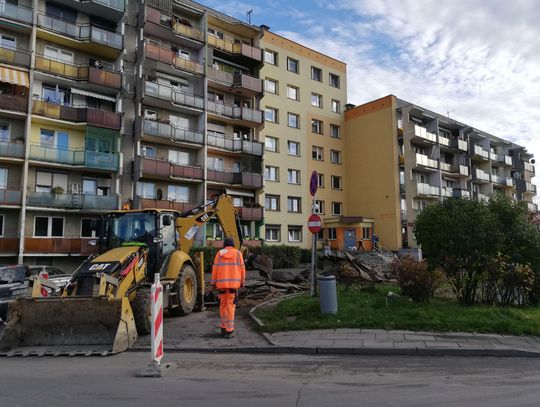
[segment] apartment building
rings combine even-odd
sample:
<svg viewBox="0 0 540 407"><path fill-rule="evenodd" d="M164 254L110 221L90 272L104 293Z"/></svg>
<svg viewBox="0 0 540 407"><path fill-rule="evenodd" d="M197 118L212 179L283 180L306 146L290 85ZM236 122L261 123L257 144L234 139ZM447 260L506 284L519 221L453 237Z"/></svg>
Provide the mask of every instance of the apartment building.
<svg viewBox="0 0 540 407"><path fill-rule="evenodd" d="M344 117L343 113L347 98L346 64L269 31L265 26L260 44L263 49L264 64L259 75L264 82L264 96L260 102L265 114L264 136L265 142L265 183L264 190L265 244L284 244L311 247L311 234L307 228L307 219L311 213L313 201L309 191L309 181L313 171L318 172L318 190L315 198L316 212L320 214L327 227L319 236L323 239L328 239L334 246L343 240L343 227L347 226L349 230L349 245L356 246L356 225L361 229L362 218L349 219L343 225L343 218L347 211L345 191L349 181L345 179L345 169L347 162L343 132Z"/></svg>
<svg viewBox="0 0 540 407"><path fill-rule="evenodd" d="M375 230L385 248L395 250L416 246L413 231L414 222L419 212L431 203L441 201L449 197L459 197L486 200L494 193L500 193L519 201L525 201L531 212L537 212L538 208L533 199L536 194L536 187L532 182L535 172L534 161L525 148L477 129L471 126L390 95L386 97L349 109L345 113L346 150L361 152L358 159L348 163L346 176L353 184L347 191L347 202L363 214L375 219Z"/></svg>

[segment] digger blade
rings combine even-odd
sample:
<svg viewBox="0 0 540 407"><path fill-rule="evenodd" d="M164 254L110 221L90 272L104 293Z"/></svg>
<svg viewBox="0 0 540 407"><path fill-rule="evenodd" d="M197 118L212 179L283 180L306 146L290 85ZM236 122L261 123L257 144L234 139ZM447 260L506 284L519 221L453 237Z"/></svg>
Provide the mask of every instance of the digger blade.
<svg viewBox="0 0 540 407"><path fill-rule="evenodd" d="M105 355L121 352L133 345L137 338L137 333L131 308L128 298L115 299L71 297L73 298L44 298L40 299L20 298L9 303L6 326L0 341L0 355L14 356L41 355L89 355L96 354Z"/></svg>

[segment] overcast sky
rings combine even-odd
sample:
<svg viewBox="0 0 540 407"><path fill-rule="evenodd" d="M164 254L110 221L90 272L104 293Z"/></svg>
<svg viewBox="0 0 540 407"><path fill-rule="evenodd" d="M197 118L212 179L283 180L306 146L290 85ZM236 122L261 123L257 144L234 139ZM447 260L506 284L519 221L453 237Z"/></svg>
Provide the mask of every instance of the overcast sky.
<svg viewBox="0 0 540 407"><path fill-rule="evenodd" d="M272 31L345 62L348 70L348 103L360 104L390 94L463 122L481 130L525 146L540 161L540 133L538 102L540 98L540 7L536 0L340 0L336 1L318 0L200 0L206 5L247 22L247 12L252 9L251 24L267 24Z"/></svg>

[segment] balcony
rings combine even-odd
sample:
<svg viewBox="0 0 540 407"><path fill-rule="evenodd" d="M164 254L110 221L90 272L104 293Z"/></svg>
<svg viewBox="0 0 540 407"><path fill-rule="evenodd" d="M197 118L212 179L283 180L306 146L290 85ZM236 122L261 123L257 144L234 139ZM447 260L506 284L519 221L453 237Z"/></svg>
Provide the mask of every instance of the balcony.
<svg viewBox="0 0 540 407"><path fill-rule="evenodd" d="M9 206L14 205L12 206L17 206L21 205L21 190L0 189L0 205L5 205Z"/></svg>
<svg viewBox="0 0 540 407"><path fill-rule="evenodd" d="M208 169L207 173L207 177L208 181L223 183L228 184L233 184L240 185L254 189L262 188L263 179L262 174L251 173L247 172L234 172L218 170Z"/></svg>
<svg viewBox="0 0 540 407"><path fill-rule="evenodd" d="M32 113L34 114L51 118L80 123L86 123L87 125L112 129L118 131L121 127L121 113L85 108L73 107L68 105L64 105L38 100L34 100L32 109Z"/></svg>
<svg viewBox="0 0 540 407"><path fill-rule="evenodd" d="M263 112L259 110L250 108L231 105L227 105L222 103L217 103L213 101L208 101L207 105L208 113L219 117L233 124L243 125L247 127L258 125L263 123Z"/></svg>
<svg viewBox="0 0 540 407"><path fill-rule="evenodd" d="M24 158L25 152L25 145L22 143L17 143L2 141L0 141L0 158Z"/></svg>
<svg viewBox="0 0 540 407"><path fill-rule="evenodd" d="M454 138L450 140L450 147L456 149L466 152L468 151L468 146L467 141L458 138Z"/></svg>
<svg viewBox="0 0 540 407"><path fill-rule="evenodd" d="M246 96L254 96L262 92L262 80L244 73L238 74L231 73L210 67L209 66L207 72L209 80L213 81L216 85L215 87L225 90L230 90L234 88L236 93Z"/></svg>
<svg viewBox="0 0 540 407"><path fill-rule="evenodd" d="M187 202L179 202L167 200L160 200L154 199L144 198L140 196L135 196L134 203L134 208L147 209L162 209L175 210L181 212L185 212L195 208L198 204Z"/></svg>
<svg viewBox="0 0 540 407"><path fill-rule="evenodd" d="M146 81L145 92L146 96L165 101L177 106L185 106L191 108L200 109L204 109L204 97L181 91L176 89L171 86L160 84L154 82ZM165 108L170 108L170 106L160 104L159 106Z"/></svg>
<svg viewBox="0 0 540 407"><path fill-rule="evenodd" d="M488 160L490 156L490 154L488 150L476 144L473 144L473 150L472 148L473 157L482 160Z"/></svg>
<svg viewBox="0 0 540 407"><path fill-rule="evenodd" d="M473 181L482 182L486 183L489 182L490 182L490 175L484 171L476 168L473 172Z"/></svg>
<svg viewBox="0 0 540 407"><path fill-rule="evenodd" d="M200 43L204 42L204 31L199 28L192 25L188 25L188 22L177 19L154 8L147 6L146 9L146 23L152 23L152 25L145 27L145 31L147 31L151 34L174 41L184 38L185 39L194 40Z"/></svg>
<svg viewBox="0 0 540 407"><path fill-rule="evenodd" d="M439 144L442 146L449 147L450 145L450 139L446 137L439 135Z"/></svg>
<svg viewBox="0 0 540 407"><path fill-rule="evenodd" d="M29 159L33 160L49 162L59 164L73 165L108 171L118 171L119 167L119 154L86 150L82 149L59 149L53 146L30 145Z"/></svg>
<svg viewBox="0 0 540 407"><path fill-rule="evenodd" d="M534 174L535 173L535 169L534 165L528 162L524 161L524 170Z"/></svg>
<svg viewBox="0 0 540 407"><path fill-rule="evenodd" d="M442 187L441 189L442 195L443 197L447 198L454 197L453 188L447 187Z"/></svg>
<svg viewBox="0 0 540 407"><path fill-rule="evenodd" d="M262 188L263 184L263 178L262 174L261 174L242 172L242 180L241 184L244 186L254 188Z"/></svg>
<svg viewBox="0 0 540 407"><path fill-rule="evenodd" d="M424 127L418 125L414 125L414 133L412 139L414 141L419 141L423 142L436 143L437 141L437 135L434 133L430 132Z"/></svg>
<svg viewBox="0 0 540 407"><path fill-rule="evenodd" d="M191 143L202 145L204 144L204 134L202 131L177 127L167 122L162 122L146 119L144 121L144 134L150 136L158 137L172 141Z"/></svg>
<svg viewBox="0 0 540 407"><path fill-rule="evenodd" d="M489 196L483 193L476 191L474 191L473 195L474 199L485 202L489 201Z"/></svg>
<svg viewBox="0 0 540 407"><path fill-rule="evenodd" d="M442 171L449 172L451 171L452 165L448 163L442 162L440 163L441 169Z"/></svg>
<svg viewBox="0 0 540 407"><path fill-rule="evenodd" d="M150 59L166 64L178 69L202 75L204 72L204 67L199 61L190 59L183 58L178 56L169 48L162 47L151 43L145 43L145 56Z"/></svg>
<svg viewBox="0 0 540 407"><path fill-rule="evenodd" d="M29 51L18 48L10 48L0 44L0 62L6 63L10 65L15 65L25 67L30 67L30 55Z"/></svg>
<svg viewBox="0 0 540 407"><path fill-rule="evenodd" d="M62 254L81 255L85 256L97 253L98 249L97 245L93 246L88 243L93 239L69 238L63 237L61 238L25 238L25 246L24 250L25 254Z"/></svg>
<svg viewBox="0 0 540 407"><path fill-rule="evenodd" d="M99 69L92 66L84 65L76 65L50 59L43 56L36 55L35 64L38 71L60 76L79 81L85 81L89 83L118 90L122 87L122 78L120 73L103 69Z"/></svg>
<svg viewBox="0 0 540 407"><path fill-rule="evenodd" d="M6 94L2 94L0 98L0 109L13 110L26 113L28 108L28 96L23 96Z"/></svg>
<svg viewBox="0 0 540 407"><path fill-rule="evenodd" d="M438 198L439 196L439 187L433 186L429 184L425 183L417 182L417 196L430 197L434 198L432 197Z"/></svg>
<svg viewBox="0 0 540 407"><path fill-rule="evenodd" d="M147 177L164 179L179 178L201 181L204 179L204 172L202 167L187 165L183 165L175 164L165 160L160 160L144 157L140 158L142 176Z"/></svg>
<svg viewBox="0 0 540 407"><path fill-rule="evenodd" d="M505 186L512 187L514 186L514 182L513 178L509 177L502 176L496 175L492 175L491 178L493 183L495 183L499 185L503 185Z"/></svg>
<svg viewBox="0 0 540 407"><path fill-rule="evenodd" d="M264 144L259 142L248 140L234 139L218 136L211 134L207 134L207 142L208 146L214 147L225 150L233 152L242 152L247 154L251 154L255 155L262 156L264 149Z"/></svg>
<svg viewBox="0 0 540 407"><path fill-rule="evenodd" d="M125 0L56 0L60 3L69 7L75 8L85 14L96 16L105 19L109 21L116 22L120 21L124 14L125 8Z"/></svg>
<svg viewBox="0 0 540 407"><path fill-rule="evenodd" d="M527 207L530 212L534 212L534 213L538 212L538 208L537 204L533 203L527 202Z"/></svg>
<svg viewBox="0 0 540 407"><path fill-rule="evenodd" d="M94 25L86 24L77 24L66 20L43 14L38 14L38 27L46 31L38 31L38 37L54 42L59 42L63 45L82 50L91 54L100 55L112 59L117 58L123 49L123 35L115 32L108 31ZM68 37L74 41L65 40L54 35L58 34L62 36ZM54 33L53 35L48 33Z"/></svg>
<svg viewBox="0 0 540 407"><path fill-rule="evenodd" d="M33 12L31 8L27 8L22 6L20 6L5 2L2 2L0 9L0 17L10 20L15 20L27 24L32 24L32 18Z"/></svg>
<svg viewBox="0 0 540 407"><path fill-rule="evenodd" d="M236 208L238 210L238 214L241 220L246 221L261 221L263 218L263 208L261 207L240 207Z"/></svg>
<svg viewBox="0 0 540 407"><path fill-rule="evenodd" d="M212 35L208 35L207 40L209 45L216 49L232 55L239 56L243 57L243 58L258 62L262 62L262 53L260 48L254 47L247 44L241 43L237 43L224 39L222 39Z"/></svg>
<svg viewBox="0 0 540 407"><path fill-rule="evenodd" d="M537 192L537 186L534 184L527 182L525 184L525 193L529 193L536 194Z"/></svg>
<svg viewBox="0 0 540 407"><path fill-rule="evenodd" d="M32 191L27 193L27 205L33 207L38 207L57 208L77 210L88 211L107 211L119 209L119 195L104 196L81 194L56 194L48 192L40 192Z"/></svg>
<svg viewBox="0 0 540 407"><path fill-rule="evenodd" d="M424 154L416 153L416 166L420 166L429 168L434 169L438 169L437 161L429 158L425 155Z"/></svg>
<svg viewBox="0 0 540 407"><path fill-rule="evenodd" d="M451 173L456 174L460 176L467 177L469 176L469 170L468 166L460 164L458 165L452 165L450 171Z"/></svg>
<svg viewBox="0 0 540 407"><path fill-rule="evenodd" d="M0 238L0 256L4 256L15 255L18 253L19 247L19 238L8 238L2 237L4 238Z"/></svg>
<svg viewBox="0 0 540 407"><path fill-rule="evenodd" d="M470 199L471 196L470 191L469 191L465 189L458 189L454 188L453 191L453 196L457 198Z"/></svg>

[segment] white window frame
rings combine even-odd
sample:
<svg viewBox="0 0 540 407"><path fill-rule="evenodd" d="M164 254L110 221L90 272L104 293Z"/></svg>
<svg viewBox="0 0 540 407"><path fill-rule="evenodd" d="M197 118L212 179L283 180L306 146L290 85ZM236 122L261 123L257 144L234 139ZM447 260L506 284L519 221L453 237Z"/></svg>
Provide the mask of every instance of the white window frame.
<svg viewBox="0 0 540 407"><path fill-rule="evenodd" d="M320 214L325 214L325 201L323 200L316 200L315 202L318 208L317 212L315 213Z"/></svg>
<svg viewBox="0 0 540 407"><path fill-rule="evenodd" d="M273 79L267 78L265 80L265 92L267 92L273 94L279 94L279 82ZM273 84L273 91L271 88L270 84Z"/></svg>
<svg viewBox="0 0 540 407"><path fill-rule="evenodd" d="M289 57L287 57L287 71L294 73L299 74L299 61L293 58ZM291 67L290 63L295 63L296 67L296 69L291 69Z"/></svg>
<svg viewBox="0 0 540 407"><path fill-rule="evenodd" d="M276 212L280 211L280 197L279 195L275 195L267 194L269 195L265 195L265 210L267 211L271 211ZM268 202L273 203L275 203L275 209L271 207L274 205L270 205L270 207L266 207L267 200L268 198Z"/></svg>
<svg viewBox="0 0 540 407"><path fill-rule="evenodd" d="M268 242L277 242L281 241L281 226L279 225L265 225L265 240ZM275 232L275 236L269 237L269 234L273 234L268 232Z"/></svg>
<svg viewBox="0 0 540 407"><path fill-rule="evenodd" d="M333 99L332 100L332 112L337 113L341 113L341 105L339 100Z"/></svg>
<svg viewBox="0 0 540 407"><path fill-rule="evenodd" d="M318 173L318 178L317 180L318 184L318 188L324 188L325 186L324 174L320 173Z"/></svg>
<svg viewBox="0 0 540 407"><path fill-rule="evenodd" d="M342 202L334 202L333 200L332 205L332 215L335 216L341 215L343 211L343 206ZM338 205L340 210L341 211L337 212L334 210L336 209L335 206Z"/></svg>
<svg viewBox="0 0 540 407"><path fill-rule="evenodd" d="M279 139L275 137L267 136L265 138L265 151L275 152L279 152ZM268 142L274 143L273 144L273 150L272 148L268 148L269 146Z"/></svg>
<svg viewBox="0 0 540 407"><path fill-rule="evenodd" d="M323 106L323 102L322 104L323 98L323 96L319 94L315 93L312 93L311 96L311 105L315 107L322 108Z"/></svg>
<svg viewBox="0 0 540 407"><path fill-rule="evenodd" d="M264 118L265 116L265 121L273 123L278 123L278 116L279 110L275 108L269 107L265 107L265 113ZM271 120L270 118L269 120L268 116L270 113L272 116Z"/></svg>
<svg viewBox="0 0 540 407"><path fill-rule="evenodd" d="M311 79L315 81L322 82L323 74L323 73L322 69L314 66L311 66ZM314 77L317 76L318 73L318 78Z"/></svg>
<svg viewBox="0 0 540 407"><path fill-rule="evenodd" d="M137 190L137 195L144 199L151 199L156 200L157 198L156 194L157 194L156 184L154 182L142 181L138 181L136 186ZM150 185L154 186L153 187L153 192L152 196L150 196L144 195L145 186L149 186Z"/></svg>
<svg viewBox="0 0 540 407"><path fill-rule="evenodd" d="M157 154L157 150L155 146L153 146L141 145L141 156L146 158L155 159L156 159ZM149 151L153 151L154 153L154 155L147 155L148 150Z"/></svg>
<svg viewBox="0 0 540 407"><path fill-rule="evenodd" d="M35 216L34 219L33 237L36 238L61 238L65 237L65 217L55 216ZM38 218L47 218L48 220L47 231L47 235L45 236L36 236L36 219ZM61 236L52 236L52 219L62 219L62 232Z"/></svg>
<svg viewBox="0 0 540 407"><path fill-rule="evenodd" d="M327 231L328 240L337 240L337 229L335 228L328 228Z"/></svg>
<svg viewBox="0 0 540 407"><path fill-rule="evenodd" d="M337 150L331 150L330 153L330 159L331 163L338 164L342 164L342 156L341 151Z"/></svg>
<svg viewBox="0 0 540 407"><path fill-rule="evenodd" d="M316 146L312 146L312 159L319 161L323 161L324 159L324 148L322 147ZM314 157L314 153L316 154Z"/></svg>
<svg viewBox="0 0 540 407"><path fill-rule="evenodd" d="M275 166L271 166L267 165L264 172L265 174L265 180L268 181L275 182L279 182L279 167Z"/></svg>
<svg viewBox="0 0 540 407"><path fill-rule="evenodd" d="M300 185L300 170L292 169L288 169L288 182L289 184Z"/></svg>
<svg viewBox="0 0 540 407"><path fill-rule="evenodd" d="M288 225L288 241L294 243L298 243L302 242L303 238L302 233L302 227L300 226L294 226L290 225L289 227ZM290 238L292 237L291 233L293 232L298 232L299 236L298 235L298 239Z"/></svg>
<svg viewBox="0 0 540 407"><path fill-rule="evenodd" d="M291 85L287 85L287 98L291 100L299 101L300 97L299 99L300 90L298 87Z"/></svg>
<svg viewBox="0 0 540 407"><path fill-rule="evenodd" d="M278 65L278 53L274 51L266 49L264 51L264 63L267 63L276 66ZM271 61L270 58L267 58L268 54L272 56Z"/></svg>
<svg viewBox="0 0 540 407"><path fill-rule="evenodd" d="M340 76L336 74L332 73L329 73L329 86L334 87L338 89L340 88ZM337 83L338 84L333 84L332 82L332 78L335 78Z"/></svg>
<svg viewBox="0 0 540 407"><path fill-rule="evenodd" d="M81 239L91 239L96 238L96 230L92 230L91 232L91 236L83 236L82 233L83 220L89 220L91 221L95 218L81 218L80 225L80 231L79 235Z"/></svg>
<svg viewBox="0 0 540 407"><path fill-rule="evenodd" d="M287 199L287 212L290 213L302 213L302 206L301 197L292 196L288 196Z"/></svg>
<svg viewBox="0 0 540 407"><path fill-rule="evenodd" d="M330 137L338 139L341 139L341 127L337 125L333 124L330 124ZM335 133L334 131L335 128Z"/></svg>
<svg viewBox="0 0 540 407"><path fill-rule="evenodd" d="M74 53L65 49L53 46L47 45L45 45L44 50L44 54L45 58L59 62L67 64L74 64ZM56 53L56 54L55 58L54 56L47 55L47 51ZM61 55L69 56L69 58L68 59L64 58L61 57Z"/></svg>
<svg viewBox="0 0 540 407"><path fill-rule="evenodd" d="M287 123L288 127L298 129L300 128L300 115L295 113L288 112L287 119ZM291 119L294 119L295 123L291 123Z"/></svg>
<svg viewBox="0 0 540 407"><path fill-rule="evenodd" d="M185 203L190 202L190 190L189 186L185 185L169 184L167 186L167 200L175 202L180 202ZM187 192L185 200L179 199L177 199L177 195L176 193L179 188L185 188ZM171 192L175 192L174 194ZM174 195L174 197L170 196Z"/></svg>
<svg viewBox="0 0 540 407"><path fill-rule="evenodd" d="M324 122L320 120L312 118L311 125L312 129L312 133L322 135L324 134Z"/></svg>
<svg viewBox="0 0 540 407"><path fill-rule="evenodd" d="M331 175L331 187L332 189L341 190L342 188L342 177L340 176ZM337 188L335 185L336 180L339 186Z"/></svg>
<svg viewBox="0 0 540 407"><path fill-rule="evenodd" d="M13 36L7 35L2 33L1 35L0 33L0 46L5 49L16 50L17 48L17 38ZM4 38L15 41L14 42L14 46L9 46L5 44L3 44L3 40Z"/></svg>
<svg viewBox="0 0 540 407"><path fill-rule="evenodd" d="M292 141L293 140L288 140L287 143L287 147L288 155L299 157L300 155L300 142ZM292 153L291 150L291 146L292 146L295 145L296 147L296 154Z"/></svg>

